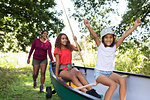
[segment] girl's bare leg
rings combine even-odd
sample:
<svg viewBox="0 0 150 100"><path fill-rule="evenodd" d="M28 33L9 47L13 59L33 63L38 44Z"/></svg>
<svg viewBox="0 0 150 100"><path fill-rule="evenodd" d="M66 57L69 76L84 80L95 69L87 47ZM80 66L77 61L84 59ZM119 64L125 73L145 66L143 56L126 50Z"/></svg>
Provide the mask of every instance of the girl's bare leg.
<svg viewBox="0 0 150 100"><path fill-rule="evenodd" d="M105 94L104 100L111 100L111 98L113 94L117 87L117 84L112 80L106 76L104 75L100 75L96 80L97 82L107 86L109 86L109 87Z"/></svg>
<svg viewBox="0 0 150 100"><path fill-rule="evenodd" d="M78 79L74 73L64 70L65 71L61 71L59 75L61 77L64 79L71 80L75 85L79 87L82 86L83 86ZM87 90L88 89L85 88L81 89L81 91L86 92Z"/></svg>
<svg viewBox="0 0 150 100"><path fill-rule="evenodd" d="M70 71L76 75L76 76L80 81L83 85L88 85L89 84L85 77L83 75L79 70L73 68L73 69ZM87 87L88 90L91 90L91 87Z"/></svg>
<svg viewBox="0 0 150 100"><path fill-rule="evenodd" d="M40 64L41 74L41 76L40 80L41 84L44 84L45 80L45 76L47 65L48 64Z"/></svg>
<svg viewBox="0 0 150 100"><path fill-rule="evenodd" d="M126 100L126 79L115 73L113 73L109 78L111 79L120 85L119 93L120 95L120 100Z"/></svg>
<svg viewBox="0 0 150 100"><path fill-rule="evenodd" d="M33 79L35 82L38 76L39 70L40 65L39 67L39 65L33 65Z"/></svg>

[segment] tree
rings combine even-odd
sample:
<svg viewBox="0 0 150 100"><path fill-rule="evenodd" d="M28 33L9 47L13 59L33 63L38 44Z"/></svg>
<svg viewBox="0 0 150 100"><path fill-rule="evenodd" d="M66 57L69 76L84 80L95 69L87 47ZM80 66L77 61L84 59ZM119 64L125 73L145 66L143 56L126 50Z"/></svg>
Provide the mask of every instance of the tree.
<svg viewBox="0 0 150 100"><path fill-rule="evenodd" d="M85 33L86 32L85 27L83 24L83 21L86 17L89 21L90 19L91 25L92 26L94 31L96 32L98 36L100 36L100 32L106 25L110 24L110 20L105 20L109 17L108 13L115 11L113 10L115 9L111 8L112 3L110 3L117 0L97 0L99 1L93 0L72 0L74 4L75 13L72 14L74 15L72 15L76 21L77 20L78 20L80 29L82 30L79 30L83 33ZM104 6L107 5L109 6Z"/></svg>
<svg viewBox="0 0 150 100"><path fill-rule="evenodd" d="M149 42L147 41L150 37L150 30L149 32L150 28L150 4L149 0L127 0L128 2L128 9L126 13L122 16L122 20L121 23L120 23L117 31L119 34L122 33L129 28L131 27L129 26L134 24L133 22L138 18L140 18L142 22L143 23L139 26L144 30L142 31L141 32L140 30L139 35L141 35L141 37L137 36L134 36L130 37L130 39L137 40L141 42L143 41L144 42Z"/></svg>
<svg viewBox="0 0 150 100"><path fill-rule="evenodd" d="M26 51L26 47L32 43L33 39L39 36L40 36L41 31L46 30L50 31L49 32L49 37L52 36L54 37L56 34L58 26L59 26L59 30L61 31L64 26L64 25L61 20L56 17L59 16L63 13L55 11L54 6L57 4L53 1L55 0L0 0L0 39L0 51L4 52L11 51L15 52L16 51Z"/></svg>
<svg viewBox="0 0 150 100"><path fill-rule="evenodd" d="M100 32L103 28L107 26L111 26L111 25L110 24L111 20L108 20L110 13L115 13L119 15L118 10L113 8L113 6L117 6L119 0L85 0L72 0L74 4L74 8L76 12L72 15L75 19L79 21L79 27L80 27L82 32L86 32L85 27L84 25L83 27L83 20L86 18L88 18L90 21L92 25L91 25L96 33L100 36ZM149 28L150 24L150 5L149 0L127 0L128 2L128 8L127 12L123 15L121 23L117 26L112 26L114 29L116 29L115 32L115 34L116 32L118 37L122 36L123 33L129 28L130 28L130 25L133 25L135 20L138 18L141 18L142 22L141 28L143 28L145 32L146 33L143 33L141 37L139 37L137 38L145 42L150 36ZM131 36L131 39L136 40L138 39L134 36ZM121 9L120 7L119 9Z"/></svg>
<svg viewBox="0 0 150 100"><path fill-rule="evenodd" d="M121 37L123 33L129 29L134 23L137 18L141 18L142 22L142 25L138 28L143 31L136 31L136 35L131 35L126 39L125 43L121 45L117 51L118 53L119 51L119 55L123 55L124 56L129 58L127 59L131 59L134 58L134 62L129 66L131 67L136 69L132 69L136 72L140 73L149 74L150 72L150 71L145 72L148 68L149 70L150 60L150 51L149 47L144 44L147 44L149 42L150 36L150 30L149 32L150 24L150 4L149 0L127 0L128 6L127 5L128 8L126 12L122 17L122 20L119 25L113 26L113 29L115 29L115 35L116 33L117 37ZM100 32L104 27L109 26L110 26L111 20L108 20L108 18L110 14L108 13L115 13L119 15L118 11L117 9L113 9L113 6L117 5L117 4L119 0L76 0L72 0L74 4L75 13L72 16L76 19L74 20L78 20L80 29L81 29L82 34L84 32L86 32L85 26L83 26L83 20L87 17L90 21L92 25L91 25L93 29L100 38ZM134 52L136 53L132 53L137 55L134 56L128 56L124 55L129 53L126 51L128 51L132 51L129 54L133 52ZM117 63L122 64L124 64L123 67L127 67L126 66L127 61L123 62L122 61L122 59L120 59L121 62L117 62ZM140 69L141 69L141 68L136 68L138 65L136 64L142 64L142 65L142 71L136 71ZM145 58L139 61L137 60L142 56L143 58ZM134 49L139 49L135 52L134 50ZM120 56L117 56L117 58L118 60ZM125 69L120 69L123 70ZM131 70L126 70L129 71Z"/></svg>
<svg viewBox="0 0 150 100"><path fill-rule="evenodd" d="M142 22L143 23L139 26L142 28L137 31L136 30L136 34L132 36L132 35L127 39L130 40L135 41L131 43L133 43L133 47L131 49L130 47L130 50L134 48L134 52L136 51L135 48L138 49L139 49L139 55L142 55L143 57L143 61L141 61L142 68L138 68L140 69L139 72L143 74L143 73L145 74L149 74L150 72L149 70L150 66L149 68L150 62L150 47L147 45L150 41L150 30L149 32L150 28L150 4L149 0L128 0L128 11L123 15L121 23L120 22L118 29L117 27L117 31L121 36L122 34L120 33L122 33L129 28L131 27L129 26L134 24L133 22L137 19L135 18L140 18ZM124 46L123 45L119 48L122 53L122 51L125 52L129 50L129 49L125 49L130 45ZM136 56L131 55L134 57ZM136 1L136 5L135 3ZM141 30L143 31L140 31Z"/></svg>

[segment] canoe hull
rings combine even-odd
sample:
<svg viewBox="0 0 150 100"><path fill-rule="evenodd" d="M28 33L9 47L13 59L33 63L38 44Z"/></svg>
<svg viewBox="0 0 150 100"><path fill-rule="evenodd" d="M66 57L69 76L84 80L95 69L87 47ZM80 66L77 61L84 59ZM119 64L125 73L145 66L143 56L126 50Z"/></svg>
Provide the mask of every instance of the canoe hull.
<svg viewBox="0 0 150 100"><path fill-rule="evenodd" d="M150 90L150 76L146 75L135 74L126 72L113 71L121 75L128 75L128 77L126 77L127 89L127 96L126 100L150 100L150 94L149 96ZM53 70L54 70L51 64L50 65L50 74L52 83L55 89L62 100L95 100L99 99L95 97L82 92L71 87L67 85L63 82L59 80L57 80L55 74L54 76ZM94 74L94 68L84 68L86 67L74 66L83 73L85 73L85 69L86 69L86 73L85 77L88 81L90 83L95 83ZM106 90L107 92L108 87L101 84L99 84L96 86L91 87L94 88L98 93L103 95L104 97ZM118 84L117 88L114 93L111 100L120 100L119 95L119 86Z"/></svg>
<svg viewBox="0 0 150 100"><path fill-rule="evenodd" d="M127 72L115 71L113 72L116 73L120 75L128 75L128 77L126 77L126 81L127 93L126 91L127 95L126 100L150 100L150 76L148 75L144 75L131 73ZM92 68L87 68L87 72L86 70L87 75L85 76L89 83L91 83L95 82L94 75L94 69ZM96 85L98 86L91 87L97 90L96 91L100 94L105 95L106 92L108 88L108 86L105 86L101 84ZM119 85L117 85L117 88L114 93L111 100L120 100L119 91ZM79 70L83 73L85 72L84 68L79 66L77 66Z"/></svg>
<svg viewBox="0 0 150 100"><path fill-rule="evenodd" d="M50 70L49 68L50 72L50 74L52 85L53 83L54 88L59 96L62 100L102 100L95 97L82 92L71 87L66 84L66 83L56 79L56 78L53 72L53 68L51 64L50 65Z"/></svg>

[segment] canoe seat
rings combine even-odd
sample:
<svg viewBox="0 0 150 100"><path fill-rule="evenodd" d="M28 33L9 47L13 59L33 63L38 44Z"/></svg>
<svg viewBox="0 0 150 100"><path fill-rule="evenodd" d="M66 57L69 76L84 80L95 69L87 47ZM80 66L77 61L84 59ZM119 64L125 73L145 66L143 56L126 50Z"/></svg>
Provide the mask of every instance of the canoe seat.
<svg viewBox="0 0 150 100"><path fill-rule="evenodd" d="M67 81L67 85L71 86L72 88L76 88L78 86L74 85L70 80L68 83Z"/></svg>
<svg viewBox="0 0 150 100"><path fill-rule="evenodd" d="M77 86L73 84L71 80L66 80L62 79L63 83L64 81L65 83L73 88L76 88Z"/></svg>

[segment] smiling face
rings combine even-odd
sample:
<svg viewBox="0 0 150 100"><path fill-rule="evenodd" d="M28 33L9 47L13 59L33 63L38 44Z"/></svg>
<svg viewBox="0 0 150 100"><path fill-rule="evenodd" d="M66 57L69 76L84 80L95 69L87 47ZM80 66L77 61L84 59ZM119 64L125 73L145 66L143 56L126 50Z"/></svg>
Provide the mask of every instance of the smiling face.
<svg viewBox="0 0 150 100"><path fill-rule="evenodd" d="M66 35L62 35L61 38L61 44L62 46L66 46L68 41L68 37L67 39Z"/></svg>
<svg viewBox="0 0 150 100"><path fill-rule="evenodd" d="M48 37L48 33L49 32L45 31L41 34L41 36L45 41Z"/></svg>
<svg viewBox="0 0 150 100"><path fill-rule="evenodd" d="M113 34L108 34L104 36L104 44L106 47L110 47L112 45L114 38Z"/></svg>

